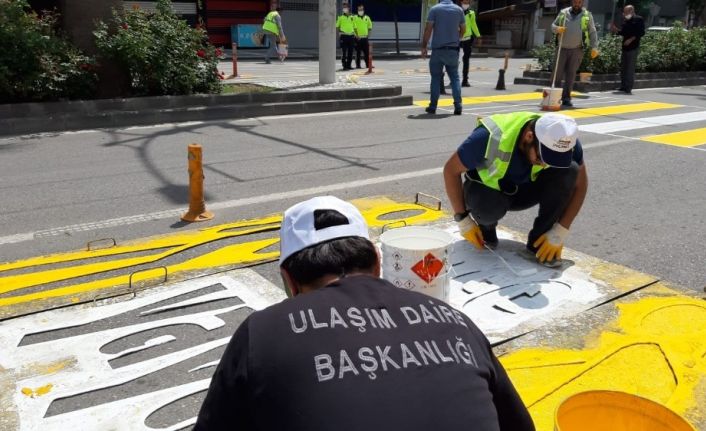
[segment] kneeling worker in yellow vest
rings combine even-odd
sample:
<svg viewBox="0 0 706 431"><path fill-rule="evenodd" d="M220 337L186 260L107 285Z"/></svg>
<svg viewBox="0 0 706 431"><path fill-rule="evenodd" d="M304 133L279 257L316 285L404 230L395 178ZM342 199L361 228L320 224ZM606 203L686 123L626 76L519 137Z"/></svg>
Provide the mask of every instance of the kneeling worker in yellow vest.
<svg viewBox="0 0 706 431"><path fill-rule="evenodd" d="M496 226L508 211L520 211L539 205L538 214L528 235L526 251L544 265L553 267L561 265L561 253L571 225L581 208L587 191L588 182L581 144L577 139L578 127L573 118L554 113L543 115L527 111L494 115L481 119L477 127L445 164L443 171L447 195L455 213L454 218L463 237L479 249L486 247L495 248L498 244Z"/></svg>

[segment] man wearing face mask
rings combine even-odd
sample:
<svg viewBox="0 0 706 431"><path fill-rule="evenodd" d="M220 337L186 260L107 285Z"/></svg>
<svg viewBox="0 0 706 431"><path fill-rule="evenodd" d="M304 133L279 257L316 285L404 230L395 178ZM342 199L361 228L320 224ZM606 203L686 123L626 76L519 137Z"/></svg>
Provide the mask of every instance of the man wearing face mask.
<svg viewBox="0 0 706 431"><path fill-rule="evenodd" d="M562 38L561 49L557 54L559 57L554 85L559 87L563 79L562 107L572 107L571 94L577 70L582 61L584 48L590 47L592 60L599 55L597 34L592 14L583 7L583 0L571 0L571 6L560 11L552 25L552 32Z"/></svg>
<svg viewBox="0 0 706 431"><path fill-rule="evenodd" d="M561 114L540 114L528 112L507 113L485 117L446 163L443 171L446 191L462 236L479 249L498 247L496 226L508 211L520 211L539 205L538 214L528 235L525 255L546 266L552 267L561 266L561 253L571 225L581 208L587 191L588 182L581 144L577 138L578 128L574 119Z"/></svg>
<svg viewBox="0 0 706 431"><path fill-rule="evenodd" d="M611 30L615 33L623 37L621 60L621 85L616 91L632 94L632 89L634 85L634 76L636 63L639 51L640 39L644 36L645 32L644 19L636 14L633 5L628 5L624 7L623 15L624 19L622 28L618 28L611 22Z"/></svg>
<svg viewBox="0 0 706 431"><path fill-rule="evenodd" d="M342 10L343 14L339 16L336 23L336 27L340 36L340 45L342 52L341 58L343 70L352 70L352 62L353 52L355 45L355 28L353 18L350 13L349 5L345 2L342 6Z"/></svg>
<svg viewBox="0 0 706 431"><path fill-rule="evenodd" d="M369 46L368 37L373 25L369 16L365 14L364 4L359 4L357 7L357 15L353 17L356 36L356 68L361 69L361 54L362 54L366 68L369 68L368 60L369 62Z"/></svg>
<svg viewBox="0 0 706 431"><path fill-rule="evenodd" d="M466 26L465 32L461 39L461 47L463 51L462 62L462 87L470 87L470 84L468 80L469 68L469 61L471 56L473 43L476 38L481 37L477 26L475 12L470 8L471 4L471 0L462 0L461 6L464 11Z"/></svg>

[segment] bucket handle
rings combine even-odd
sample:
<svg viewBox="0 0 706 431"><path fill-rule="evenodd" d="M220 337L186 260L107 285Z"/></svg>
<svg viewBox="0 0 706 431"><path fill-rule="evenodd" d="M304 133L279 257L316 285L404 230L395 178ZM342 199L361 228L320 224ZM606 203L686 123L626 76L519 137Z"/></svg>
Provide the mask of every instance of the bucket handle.
<svg viewBox="0 0 706 431"><path fill-rule="evenodd" d="M425 206L429 207L426 205L420 204L420 197L424 197L434 201L436 202L436 210L439 211L441 210L441 199L440 199L436 197L425 193L420 192L416 192L414 204Z"/></svg>
<svg viewBox="0 0 706 431"><path fill-rule="evenodd" d="M405 227L408 225L407 224L405 220L399 220L397 221L385 224L382 227L382 233L384 233L387 227L389 230L391 227L392 226L400 224L403 225L398 227Z"/></svg>

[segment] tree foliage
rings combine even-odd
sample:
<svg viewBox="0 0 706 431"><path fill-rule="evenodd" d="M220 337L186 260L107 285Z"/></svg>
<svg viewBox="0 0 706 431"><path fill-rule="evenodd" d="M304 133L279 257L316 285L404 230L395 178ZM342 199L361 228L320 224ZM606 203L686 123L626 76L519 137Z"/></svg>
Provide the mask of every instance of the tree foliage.
<svg viewBox="0 0 706 431"><path fill-rule="evenodd" d="M129 76L132 90L134 95L168 95L202 93L218 93L221 89L220 81L223 77L217 70L218 58L221 54L219 50L209 44L204 30L190 28L186 22L173 13L170 0L158 0L155 12L148 12L139 8L128 10L113 10L113 20L109 23L99 22L95 31L96 44L102 56L108 57L116 60Z"/></svg>
<svg viewBox="0 0 706 431"><path fill-rule="evenodd" d="M31 10L26 0L0 0L0 103L80 98L89 96L93 93L96 81L95 63L92 58L84 55L57 32L58 14L47 11L39 15Z"/></svg>

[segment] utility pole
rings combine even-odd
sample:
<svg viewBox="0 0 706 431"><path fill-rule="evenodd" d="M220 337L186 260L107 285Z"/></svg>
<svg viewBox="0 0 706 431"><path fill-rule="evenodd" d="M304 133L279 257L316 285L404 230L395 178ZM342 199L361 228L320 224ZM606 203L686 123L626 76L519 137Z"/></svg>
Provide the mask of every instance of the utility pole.
<svg viewBox="0 0 706 431"><path fill-rule="evenodd" d="M336 2L333 0L319 0L319 13L318 17L319 37L318 41L319 49L319 84L330 84L335 82L336 50L336 32L335 28L336 12Z"/></svg>

